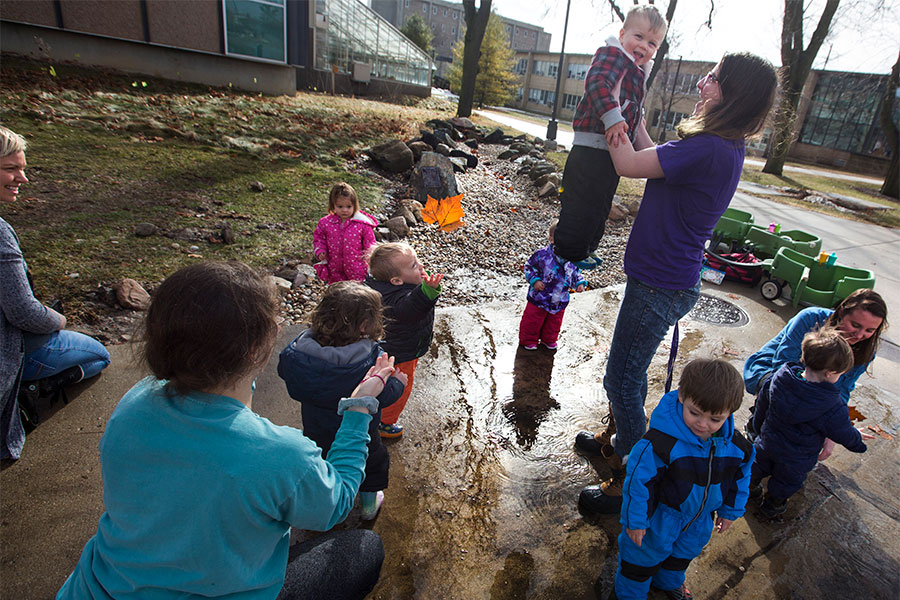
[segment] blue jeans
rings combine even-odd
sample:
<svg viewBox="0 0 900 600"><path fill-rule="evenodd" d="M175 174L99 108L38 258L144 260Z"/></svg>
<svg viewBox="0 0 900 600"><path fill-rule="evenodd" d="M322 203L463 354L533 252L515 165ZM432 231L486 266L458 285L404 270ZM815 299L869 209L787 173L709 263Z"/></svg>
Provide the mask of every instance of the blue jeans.
<svg viewBox="0 0 900 600"><path fill-rule="evenodd" d="M672 290L650 286L629 275L623 301L619 310L603 383L616 425L615 452L624 459L633 446L646 433L646 419L644 408L647 392L647 372L654 354L671 327L692 309L699 297L700 283L690 289Z"/></svg>
<svg viewBox="0 0 900 600"><path fill-rule="evenodd" d="M48 340L38 349L27 354L24 359L22 381L32 381L49 377L77 365L81 366L84 373L84 380L100 373L110 362L110 356L105 347L98 341L86 335L74 331L62 330L52 334Z"/></svg>

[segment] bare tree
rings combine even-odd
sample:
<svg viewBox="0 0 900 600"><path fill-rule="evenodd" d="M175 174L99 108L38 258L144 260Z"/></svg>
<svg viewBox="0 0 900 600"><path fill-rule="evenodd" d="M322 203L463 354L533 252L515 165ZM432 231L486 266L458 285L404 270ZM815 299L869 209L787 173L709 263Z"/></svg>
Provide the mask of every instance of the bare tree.
<svg viewBox="0 0 900 600"><path fill-rule="evenodd" d="M881 193L896 199L900 199L900 167L900 132L898 132L898 124L894 117L895 114L900 113L900 99L897 94L900 83L900 54L898 59L893 66L885 88L880 116L880 123L891 147L892 152L886 176L881 189Z"/></svg>
<svg viewBox="0 0 900 600"><path fill-rule="evenodd" d="M475 84L478 71L478 65L481 54L481 45L486 29L491 10L491 0L481 0L479 8L475 8L475 0L463 0L466 28L464 39L463 70L461 86L459 94L457 117L467 117L471 116L474 98Z"/></svg>
<svg viewBox="0 0 900 600"><path fill-rule="evenodd" d="M793 139L798 107L802 91L818 52L827 35L840 0L827 0L815 30L806 48L803 47L804 0L785 0L781 41L782 71L781 94L775 120L775 129L771 152L762 172L778 175L782 174L785 161Z"/></svg>

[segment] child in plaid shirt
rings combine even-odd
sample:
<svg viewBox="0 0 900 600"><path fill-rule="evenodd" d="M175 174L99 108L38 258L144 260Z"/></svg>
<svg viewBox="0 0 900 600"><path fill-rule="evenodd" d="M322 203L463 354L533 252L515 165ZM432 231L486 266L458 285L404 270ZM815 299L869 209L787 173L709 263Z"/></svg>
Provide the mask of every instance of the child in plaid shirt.
<svg viewBox="0 0 900 600"><path fill-rule="evenodd" d="M585 80L585 93L577 106L573 123L575 131L573 145L564 170L560 200L561 207L555 245L557 255L583 269L593 269L602 263L595 253L603 234L619 178L608 151L608 142L618 135L629 136L637 150L652 146L652 142L642 122L643 104L646 93L646 80L652 68L652 59L667 30L667 23L653 5L634 6L628 13L618 38L609 37L606 45L597 50Z"/></svg>

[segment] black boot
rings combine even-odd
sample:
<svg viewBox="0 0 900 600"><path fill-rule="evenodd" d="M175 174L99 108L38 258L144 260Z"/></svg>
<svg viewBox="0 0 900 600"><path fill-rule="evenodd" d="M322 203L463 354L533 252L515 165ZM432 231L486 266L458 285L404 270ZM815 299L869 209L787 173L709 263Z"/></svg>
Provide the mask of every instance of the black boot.
<svg viewBox="0 0 900 600"><path fill-rule="evenodd" d="M781 515L786 512L786 499L774 497L766 493L763 501L759 508L760 515L770 520L776 519Z"/></svg>
<svg viewBox="0 0 900 600"><path fill-rule="evenodd" d="M592 519L604 515L612 515L619 514L623 500L622 493L626 472L624 468L620 470L613 469L612 478L600 484L584 488L580 493L578 501L578 509L580 514L587 519Z"/></svg>
<svg viewBox="0 0 900 600"><path fill-rule="evenodd" d="M65 387L79 382L84 378L84 373L81 366L76 365L51 376L37 381L39 385L40 393L41 397L58 395ZM66 403L68 401L63 391L63 398Z"/></svg>
<svg viewBox="0 0 900 600"><path fill-rule="evenodd" d="M19 389L18 398L18 405L23 426L26 432L32 431L40 422L40 417L37 408L37 402L40 395L38 381L31 382L22 382Z"/></svg>
<svg viewBox="0 0 900 600"><path fill-rule="evenodd" d="M616 428L615 421L611 412L601 419L601 423L606 424L606 429L601 432L580 431L576 436L575 445L576 450L582 454L588 456L602 456L606 457L607 453L612 451L611 440L612 436L616 434Z"/></svg>

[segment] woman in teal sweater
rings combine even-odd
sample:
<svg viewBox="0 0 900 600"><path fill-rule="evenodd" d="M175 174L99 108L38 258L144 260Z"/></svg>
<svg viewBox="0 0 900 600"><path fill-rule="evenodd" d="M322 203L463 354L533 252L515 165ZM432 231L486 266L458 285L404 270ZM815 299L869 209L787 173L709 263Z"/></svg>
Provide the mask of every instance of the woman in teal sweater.
<svg viewBox="0 0 900 600"><path fill-rule="evenodd" d="M362 598L377 582L384 554L379 536L368 530L339 531L305 542L298 557L288 563L290 527L327 531L348 516L365 471L370 414L378 409L375 397L393 371L393 359L383 354L350 396L340 402L343 422L327 457L297 429L275 425L251 411L254 383L271 355L278 330L276 319L278 307L270 285L242 263L203 262L178 270L161 285L147 314L142 358L153 374L130 389L112 414L100 443L105 508L96 535L87 542L77 566L58 594L57 599L318 598Z"/></svg>

